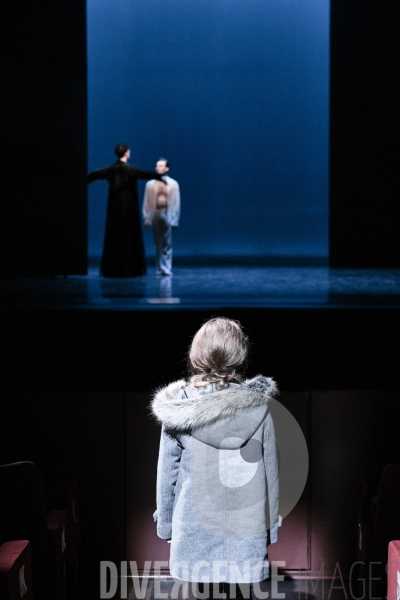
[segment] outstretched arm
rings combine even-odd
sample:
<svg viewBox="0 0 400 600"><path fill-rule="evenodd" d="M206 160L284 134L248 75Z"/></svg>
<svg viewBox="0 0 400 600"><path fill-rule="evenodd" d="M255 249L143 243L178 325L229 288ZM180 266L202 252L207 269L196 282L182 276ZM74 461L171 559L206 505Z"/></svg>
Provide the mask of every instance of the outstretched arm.
<svg viewBox="0 0 400 600"><path fill-rule="evenodd" d="M161 181L162 181L162 176L157 173L153 171L150 171L139 169L135 167L134 176L137 179L145 179L149 180L154 179Z"/></svg>
<svg viewBox="0 0 400 600"><path fill-rule="evenodd" d="M87 183L91 184L90 183L96 180L103 179L108 179L108 168L102 168L104 169L99 169L91 172L87 177Z"/></svg>

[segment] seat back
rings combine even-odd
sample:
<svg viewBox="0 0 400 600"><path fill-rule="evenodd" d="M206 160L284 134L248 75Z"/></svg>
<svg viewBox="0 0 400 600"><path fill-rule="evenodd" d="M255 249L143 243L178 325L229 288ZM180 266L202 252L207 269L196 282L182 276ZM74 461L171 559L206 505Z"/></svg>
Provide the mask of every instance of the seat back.
<svg viewBox="0 0 400 600"><path fill-rule="evenodd" d="M0 543L15 540L29 540L32 551L33 583L33 590L41 590L47 587L51 579L49 556L47 527L41 475L33 462L24 461L15 463L0 465Z"/></svg>

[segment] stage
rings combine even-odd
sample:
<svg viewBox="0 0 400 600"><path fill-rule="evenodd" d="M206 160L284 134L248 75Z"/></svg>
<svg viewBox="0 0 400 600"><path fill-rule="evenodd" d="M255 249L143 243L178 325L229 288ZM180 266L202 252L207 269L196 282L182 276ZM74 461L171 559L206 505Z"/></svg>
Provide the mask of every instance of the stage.
<svg viewBox="0 0 400 600"><path fill-rule="evenodd" d="M222 260L213 264L190 264L186 261L175 266L173 277L156 276L155 267L150 265L147 276L123 279L105 278L99 276L99 264L91 264L87 276L24 278L1 282L1 303L6 309L27 308L43 308L69 310L91 310L158 311L236 308L316 308L321 309L366 307L380 309L387 307L400 307L400 269L331 269L325 266L257 266L256 261L238 265L226 264Z"/></svg>

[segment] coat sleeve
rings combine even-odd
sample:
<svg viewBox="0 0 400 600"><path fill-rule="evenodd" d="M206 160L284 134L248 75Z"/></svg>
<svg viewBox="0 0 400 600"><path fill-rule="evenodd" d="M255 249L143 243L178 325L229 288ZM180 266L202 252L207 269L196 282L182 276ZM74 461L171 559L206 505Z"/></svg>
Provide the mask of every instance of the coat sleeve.
<svg viewBox="0 0 400 600"><path fill-rule="evenodd" d="M182 448L178 440L173 436L168 433L162 427L157 472L157 510L155 516L157 523L157 535L163 539L171 539L172 535L172 519L175 496L176 483L179 471Z"/></svg>
<svg viewBox="0 0 400 600"><path fill-rule="evenodd" d="M173 188L172 187L169 200L168 211L168 218L170 226L175 227L179 226L180 210L180 191L179 184L175 181Z"/></svg>
<svg viewBox="0 0 400 600"><path fill-rule="evenodd" d="M154 179L161 181L162 181L162 176L158 174L158 173L154 171L150 171L139 169L131 164L132 168L132 172L131 170L134 179L145 179L149 180Z"/></svg>
<svg viewBox="0 0 400 600"><path fill-rule="evenodd" d="M103 179L108 179L109 173L109 169L107 168L102 168L104 169L99 169L91 172L87 177L87 183L90 183L96 180Z"/></svg>
<svg viewBox="0 0 400 600"><path fill-rule="evenodd" d="M279 474L278 455L276 441L275 431L272 417L269 411L264 423L263 443L264 449L264 463L266 472L267 490L266 499L267 521L269 532L269 543L274 543L278 541L278 528L281 524L282 520L279 514Z"/></svg>

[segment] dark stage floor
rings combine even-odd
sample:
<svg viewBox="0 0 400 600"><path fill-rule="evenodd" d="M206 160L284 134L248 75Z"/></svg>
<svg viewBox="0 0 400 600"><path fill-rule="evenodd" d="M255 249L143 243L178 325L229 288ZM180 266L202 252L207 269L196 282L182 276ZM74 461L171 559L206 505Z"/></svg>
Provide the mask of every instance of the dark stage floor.
<svg viewBox="0 0 400 600"><path fill-rule="evenodd" d="M185 369L185 354L192 335L204 321L212 316L221 315L240 320L254 345L248 373L266 372L275 376L283 389L388 389L398 385L398 339L400 328L400 270L336 270L323 266L201 265L175 264L173 278L157 278L154 266L150 266L147 277L127 279L109 279L98 276L98 265L91 266L88 275L48 278L21 278L1 282L2 321L1 352L3 369L0 381L3 385L41 388L148 390L166 381L181 377Z"/></svg>
<svg viewBox="0 0 400 600"><path fill-rule="evenodd" d="M317 266L223 266L217 265L175 266L173 277L156 277L154 267L149 267L148 276L126 279L99 278L97 265L90 267L88 275L48 278L21 278L1 282L1 302L4 307L34 307L72 309L130 310L213 309L227 307L337 308L344 307L361 307L365 306L379 308L400 306L400 270L388 270L368 269L363 270L339 269Z"/></svg>

